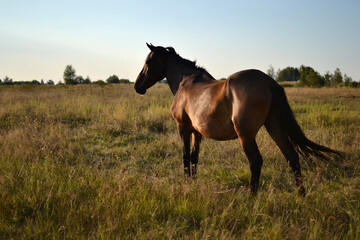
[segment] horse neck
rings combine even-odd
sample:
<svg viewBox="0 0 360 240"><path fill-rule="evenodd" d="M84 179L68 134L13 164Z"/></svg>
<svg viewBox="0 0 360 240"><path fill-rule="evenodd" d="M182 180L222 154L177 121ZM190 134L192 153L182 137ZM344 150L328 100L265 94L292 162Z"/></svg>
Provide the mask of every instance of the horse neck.
<svg viewBox="0 0 360 240"><path fill-rule="evenodd" d="M175 63L168 62L168 67L166 73L166 78L169 86L173 94L174 95L175 95L178 89L180 84L184 77L184 73L185 71L184 67L179 64Z"/></svg>
<svg viewBox="0 0 360 240"><path fill-rule="evenodd" d="M172 60L174 61L168 61L167 69L166 74L166 78L169 86L173 94L175 95L178 90L180 84L185 77L195 73L198 71L192 67L182 63L181 61L176 61ZM213 78L209 73L208 75L213 79Z"/></svg>

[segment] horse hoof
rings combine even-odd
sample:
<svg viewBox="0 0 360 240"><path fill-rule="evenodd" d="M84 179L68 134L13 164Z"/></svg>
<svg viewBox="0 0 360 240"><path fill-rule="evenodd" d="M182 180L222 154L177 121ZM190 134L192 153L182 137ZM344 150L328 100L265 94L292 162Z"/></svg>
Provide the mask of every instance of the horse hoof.
<svg viewBox="0 0 360 240"><path fill-rule="evenodd" d="M186 177L190 177L191 175L190 169L187 167L185 168L184 169L184 175L185 179Z"/></svg>
<svg viewBox="0 0 360 240"><path fill-rule="evenodd" d="M300 196L305 197L306 197L306 192L304 187L302 187L298 189L298 192Z"/></svg>
<svg viewBox="0 0 360 240"><path fill-rule="evenodd" d="M197 165L195 164L194 163L191 167L191 174L193 178L196 178L197 172Z"/></svg>

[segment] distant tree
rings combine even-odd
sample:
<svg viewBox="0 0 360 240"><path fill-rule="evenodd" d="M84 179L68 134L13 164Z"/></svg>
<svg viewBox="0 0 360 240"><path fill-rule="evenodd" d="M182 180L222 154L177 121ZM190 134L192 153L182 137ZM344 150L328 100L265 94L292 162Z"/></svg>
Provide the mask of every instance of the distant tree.
<svg viewBox="0 0 360 240"><path fill-rule="evenodd" d="M20 85L24 82L20 81L14 81L10 84L13 85Z"/></svg>
<svg viewBox="0 0 360 240"><path fill-rule="evenodd" d="M40 84L43 85L45 84L43 79L42 78Z"/></svg>
<svg viewBox="0 0 360 240"><path fill-rule="evenodd" d="M128 79L120 79L120 83L125 83L126 84L130 83L130 80ZM167 83L167 80L165 79L161 81L164 83Z"/></svg>
<svg viewBox="0 0 360 240"><path fill-rule="evenodd" d="M51 80L48 80L46 84L49 85L55 85L54 81L50 79Z"/></svg>
<svg viewBox="0 0 360 240"><path fill-rule="evenodd" d="M350 86L356 88L354 87L360 88L360 81L356 82L357 81L354 81L350 83Z"/></svg>
<svg viewBox="0 0 360 240"><path fill-rule="evenodd" d="M120 78L119 80L118 76L114 75L110 76L106 81L108 83L120 83Z"/></svg>
<svg viewBox="0 0 360 240"><path fill-rule="evenodd" d="M61 86L64 85L65 85L61 80L56 84Z"/></svg>
<svg viewBox="0 0 360 240"><path fill-rule="evenodd" d="M276 74L273 66L271 65L270 64L268 71L267 69L267 73L271 78L276 79L277 79L277 74Z"/></svg>
<svg viewBox="0 0 360 240"><path fill-rule="evenodd" d="M333 76L328 70L324 75L324 85L326 86L330 86L330 83Z"/></svg>
<svg viewBox="0 0 360 240"><path fill-rule="evenodd" d="M337 69L335 70L333 75L330 81L330 85L332 86L336 86L342 83L343 81L343 77L341 72L339 68L335 68Z"/></svg>
<svg viewBox="0 0 360 240"><path fill-rule="evenodd" d="M1 79L0 80L0 85L4 84L3 83Z"/></svg>
<svg viewBox="0 0 360 240"><path fill-rule="evenodd" d="M13 79L12 79L7 76L5 76L5 78L3 80L3 84L6 85L13 85Z"/></svg>
<svg viewBox="0 0 360 240"><path fill-rule="evenodd" d="M84 82L84 78L80 75L75 77L75 82L77 82L79 84L83 84Z"/></svg>
<svg viewBox="0 0 360 240"><path fill-rule="evenodd" d="M349 76L346 75L348 74L344 74L344 79L343 77L344 82L349 82L347 83L352 82L353 82L353 79Z"/></svg>
<svg viewBox="0 0 360 240"><path fill-rule="evenodd" d="M300 77L299 69L291 67L286 67L288 68L283 69L278 72L277 79L278 82L291 81L299 81Z"/></svg>
<svg viewBox="0 0 360 240"><path fill-rule="evenodd" d="M76 78L76 72L72 65L67 65L64 72L63 77L65 84L68 84L73 85L78 83L75 78Z"/></svg>
<svg viewBox="0 0 360 240"><path fill-rule="evenodd" d="M91 83L101 85L107 85L105 84L107 83L102 80L98 80Z"/></svg>
<svg viewBox="0 0 360 240"><path fill-rule="evenodd" d="M302 65L299 70L300 76L300 84L303 86L315 87L319 87L324 86L325 82L324 78L317 72L312 68L310 67L304 66Z"/></svg>
<svg viewBox="0 0 360 240"><path fill-rule="evenodd" d="M40 82L36 80L32 80L31 83L33 85L41 85L41 83Z"/></svg>
<svg viewBox="0 0 360 240"><path fill-rule="evenodd" d="M83 84L90 84L91 82L90 78L89 77L88 75L84 80Z"/></svg>
<svg viewBox="0 0 360 240"><path fill-rule="evenodd" d="M347 76L347 74L344 74L344 79L343 77L345 86L351 86L351 84L353 81L351 77Z"/></svg>
<svg viewBox="0 0 360 240"><path fill-rule="evenodd" d="M227 78L220 78L219 81L223 81L227 80Z"/></svg>

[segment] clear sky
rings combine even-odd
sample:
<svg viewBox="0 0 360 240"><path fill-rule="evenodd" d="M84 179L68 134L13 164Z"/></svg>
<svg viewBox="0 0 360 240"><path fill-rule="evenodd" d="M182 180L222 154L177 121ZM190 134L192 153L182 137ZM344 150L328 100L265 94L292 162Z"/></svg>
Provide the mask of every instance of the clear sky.
<svg viewBox="0 0 360 240"><path fill-rule="evenodd" d="M72 64L76 70L77 75L88 76L94 81L100 79L104 80L112 74L134 81L142 67L146 56L149 51L146 46L146 42L164 46L173 46L181 56L190 60L196 60L200 66L204 67L216 78L226 77L237 71L249 68L255 68L265 71L272 65L276 69L289 66L298 67L302 64L312 67L323 75L327 70L333 72L337 67L356 81L360 81L360 0L278 0L229 1L195 0L171 1L149 0L145 1L71 0L0 0L0 79L9 76L13 81L51 79L57 82L61 80L66 65Z"/></svg>

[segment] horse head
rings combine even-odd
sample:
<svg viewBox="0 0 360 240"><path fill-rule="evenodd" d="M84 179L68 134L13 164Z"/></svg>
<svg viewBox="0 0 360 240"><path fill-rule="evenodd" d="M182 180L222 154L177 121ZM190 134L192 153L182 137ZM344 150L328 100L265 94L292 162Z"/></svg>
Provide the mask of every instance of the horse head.
<svg viewBox="0 0 360 240"><path fill-rule="evenodd" d="M170 51L163 47L157 47L147 43L148 48L151 50L147 57L144 65L135 82L134 87L137 93L141 94L145 94L147 89L154 85L155 83L164 79L166 74L166 57L169 52Z"/></svg>

